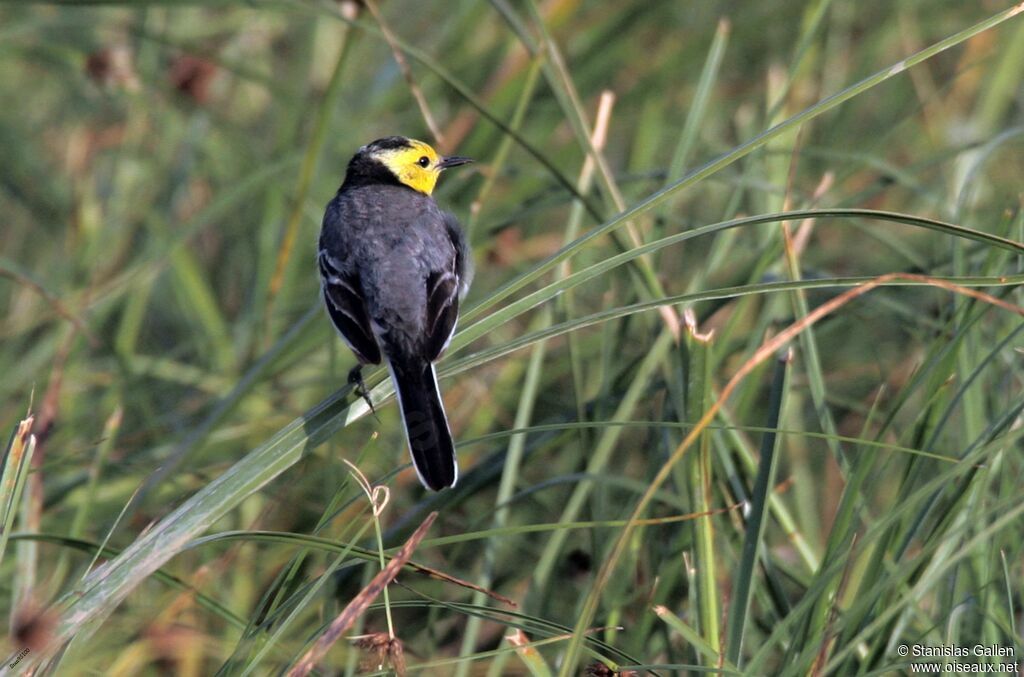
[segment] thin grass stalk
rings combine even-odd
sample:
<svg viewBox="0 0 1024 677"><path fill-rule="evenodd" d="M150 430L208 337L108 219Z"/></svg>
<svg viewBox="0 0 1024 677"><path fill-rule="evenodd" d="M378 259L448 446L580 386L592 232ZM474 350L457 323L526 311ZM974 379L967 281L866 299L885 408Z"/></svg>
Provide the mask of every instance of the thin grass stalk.
<svg viewBox="0 0 1024 677"><path fill-rule="evenodd" d="M776 522L796 551L805 568L809 572L816 571L820 565L820 559L799 529L796 519L788 506L777 493L773 492L768 497L770 510ZM755 474L758 464L757 458L745 438L737 434L739 430L734 421L729 407L723 406L720 417L725 423L725 430L733 441L732 445L740 462L748 473ZM828 436L824 433L816 434L802 433L795 430L779 430L779 432L791 436L803 434L811 438L823 439ZM845 438L846 441L854 442L854 438ZM756 432L766 432L759 428ZM844 441L843 437L838 441Z"/></svg>
<svg viewBox="0 0 1024 677"><path fill-rule="evenodd" d="M1011 34L1003 37L1008 46L1002 52L997 65L990 76L986 78L986 89L978 106L977 127L982 134L988 134L995 130L1016 97L1024 70L1024 24L1021 24Z"/></svg>
<svg viewBox="0 0 1024 677"><path fill-rule="evenodd" d="M530 642L528 636L521 630L516 630L504 637L505 641L515 648L515 654L526 667L533 677L550 677L553 673L534 643Z"/></svg>
<svg viewBox="0 0 1024 677"><path fill-rule="evenodd" d="M1019 520L1024 513L1024 502L1014 505L1000 505L990 509L990 514L981 516L985 518L992 517L984 529L980 529L972 538L959 531L953 531L943 543L954 541L960 544L944 558L932 558L934 566L914 583L909 594L879 612L879 616L874 620L849 644L837 649L830 661L823 666L823 671L828 674L856 650L860 640L887 624L895 615L906 612L906 607L915 601L919 603L925 592L934 588L939 577L947 575L951 569L999 532ZM930 546L928 554L932 554Z"/></svg>
<svg viewBox="0 0 1024 677"><path fill-rule="evenodd" d="M89 519L90 513L96 502L100 476L110 452L114 445L123 419L123 409L119 404L107 419L104 425L101 440L89 469L88 479L83 499L73 517L68 533L69 538L75 539L80 538ZM68 561L66 552L62 552L58 560L53 578L55 588L60 587L67 573Z"/></svg>
<svg viewBox="0 0 1024 677"><path fill-rule="evenodd" d="M277 622L274 615L279 615L279 609L288 604L288 591L300 588L298 579L312 548L303 546L294 554L262 594L255 607L261 610L261 614L252 617L235 643L235 648L218 671L218 675L234 674L244 657L258 651L268 640L266 633L262 631L263 626ZM354 475L346 472L343 480L337 484L331 498L322 512L312 532L314 536L292 539L283 534L274 542L291 544L294 540L307 541L320 533L330 524L333 517L343 509L343 502L348 492L349 484ZM244 532L228 532L194 540L189 547L195 548L207 543L223 539L229 541L232 533L237 534L241 538L247 535L258 541L263 533L251 529ZM372 553L354 545L348 552L369 561ZM354 463L360 463L370 443L361 449ZM337 549L319 548L326 552L339 553ZM377 436L370 436L371 443Z"/></svg>
<svg viewBox="0 0 1024 677"><path fill-rule="evenodd" d="M707 514L694 522L695 555L694 560L697 581L696 596L700 631L706 643L712 647L720 647L720 616L713 518L711 514L713 482L711 460L711 435L708 429L697 441L697 454L690 462L688 476L690 495L695 511ZM695 320L687 323L686 343L688 359L686 397L687 420L694 421L700 420L710 400L711 386L711 334L698 334ZM709 663L709 667L716 667L716 663Z"/></svg>
<svg viewBox="0 0 1024 677"><path fill-rule="evenodd" d="M488 164L488 171L474 201L471 206L465 229L467 238L472 242L474 232L478 223L485 203L503 170L513 143L513 138L509 135L503 135L493 156ZM539 55L532 58L526 74L525 81L509 123L509 129L519 131L537 87L542 64L543 56Z"/></svg>
<svg viewBox="0 0 1024 677"><path fill-rule="evenodd" d="M31 432L35 416L29 415L26 419L22 420L12 433L3 458L3 469L0 475L0 531L0 561L2 561L10 535L14 532L15 521L21 504L21 498L31 467L31 461L36 445L36 437Z"/></svg>
<svg viewBox="0 0 1024 677"><path fill-rule="evenodd" d="M452 349L457 349L483 335L486 331L507 321L566 290L596 277L640 256L702 236L742 227L808 218L825 219L851 217L872 218L915 226L959 236L1017 252L1024 251L1024 244L960 226L930 219L889 212L858 209L817 209L813 210L799 210L738 218L705 226L659 239L607 258L554 282L517 300L464 328L452 341ZM547 270L568 257L559 258L555 255L538 264L534 270ZM472 321L480 312L468 311L465 321Z"/></svg>
<svg viewBox="0 0 1024 677"><path fill-rule="evenodd" d="M626 203L602 152L592 141L592 131L574 83L558 47L547 29L543 17L532 0L528 0L527 5L540 32L548 57L544 64L544 71L550 86L565 113L579 143L588 158L592 159L606 196L613 207L620 213L626 211ZM638 291L649 296L661 297L666 294L649 256L641 255L634 264L646 288ZM678 338L680 333L678 318L671 308L658 308L666 327ZM643 240L636 224L628 219L623 224L633 247L639 246ZM611 234L623 251L629 249L625 243L618 242L616 234Z"/></svg>
<svg viewBox="0 0 1024 677"><path fill-rule="evenodd" d="M464 314L468 320L530 283L559 262L572 255L590 241L623 225L636 217L657 206L678 192L698 183L761 147L779 135L812 120L918 64L979 34L996 27L1024 11L1023 2L956 33L824 99L765 131L722 155L689 172L677 182L651 195L580 237L575 242L552 255L531 270L506 284Z"/></svg>
<svg viewBox="0 0 1024 677"><path fill-rule="evenodd" d="M309 585L300 599L292 608L291 612L279 619L271 626L272 630L249 659L241 673L242 677L246 677L266 668L260 664L278 644L282 642L285 632L295 624L301 615L314 603L323 587L350 555L355 543L362 539L371 526L373 519L369 519L363 523L338 553L312 585ZM354 520L350 525L354 528L356 524Z"/></svg>
<svg viewBox="0 0 1024 677"><path fill-rule="evenodd" d="M42 533L15 533L11 535L11 542L33 541L62 548L109 559L116 557L121 551L96 542ZM245 621L212 597L200 591L193 590L198 606L210 612L236 629L240 630L245 627ZM153 573L154 578L177 592L185 592L193 587L181 578L161 569Z"/></svg>
<svg viewBox="0 0 1024 677"><path fill-rule="evenodd" d="M177 247L170 250L169 259L173 285L180 306L192 319L205 344L205 351L209 356L209 361L216 371L228 371L234 360L234 352L227 320L220 308L209 280L205 276L197 256L188 247ZM168 230L162 223L159 227L158 237L162 240L167 240Z"/></svg>
<svg viewBox="0 0 1024 677"><path fill-rule="evenodd" d="M824 433L833 436L837 433L836 425L827 401L827 391L816 334L813 328L800 335L809 388L817 417ZM800 252L788 223L782 223L784 263L789 278L794 281L799 281L802 277L800 265ZM790 297L794 314L798 318L806 317L809 311L806 295L802 289L794 289ZM840 447L833 441L834 437L830 437L828 442L830 450L837 459L842 461ZM815 193L815 198L820 197L829 183L826 177ZM801 230L813 228L814 222L810 218L800 225ZM796 157L792 160L795 169Z"/></svg>
<svg viewBox="0 0 1024 677"><path fill-rule="evenodd" d="M501 529L506 525L509 509L507 505L519 480L519 474L525 449L526 434L510 436L500 482L495 500L493 519L494 529ZM528 426L540 391L543 364L546 354L546 342L542 341L534 344L527 367L517 409L514 425L517 429ZM483 557L483 571L478 581L479 587L488 588L493 584L498 549L502 543L497 539L489 539ZM460 651L463 656L471 655L475 649L481 626L481 618L472 616L467 622ZM460 663L455 674L460 677L468 673L471 663ZM473 604L484 605L487 597L480 591L473 596ZM550 323L550 311L542 314L541 324Z"/></svg>
<svg viewBox="0 0 1024 677"><path fill-rule="evenodd" d="M579 336L574 332L568 335L568 352L571 370L577 421L586 420L584 366L582 362L582 353ZM603 150L606 140L610 117L615 101L615 97L610 90L603 90L599 100L592 143L596 148ZM563 246L577 238L585 213L585 205L578 199L572 203L565 231ZM556 299L555 319L564 321L576 315L575 295L571 289ZM593 159L589 156L585 158L578 185L582 193L589 194L594 167ZM559 280L566 277L572 273L571 261L565 260L557 269ZM582 446L588 443L588 437L580 431L579 442Z"/></svg>
<svg viewBox="0 0 1024 677"><path fill-rule="evenodd" d="M538 340L566 334L587 327L606 323L617 318L651 310L665 304L688 303L750 297L765 294L788 292L794 289L823 289L827 288L846 289L870 282L872 278L854 277L756 284L672 296L610 309L564 322L511 340L503 344L476 352L454 361L440 371L446 377L467 370L516 351ZM963 287L1011 287L1024 283L1024 275L981 278L934 278ZM918 281L893 278L879 286L893 287L920 286ZM387 395L382 390L381 399Z"/></svg>
<svg viewBox="0 0 1024 677"><path fill-rule="evenodd" d="M829 13L833 0L817 0L811 14L806 18L799 39L794 50L793 57L787 72L787 78L778 88L769 104L766 118L772 120L780 112L791 89L796 80L796 76L802 66L804 58L812 46L817 35Z"/></svg>
<svg viewBox="0 0 1024 677"><path fill-rule="evenodd" d="M705 659L704 665L711 666L718 666L722 664L721 668L726 674L733 673L738 673L736 666L724 661L719 652L718 646L709 644L701 633L687 624L669 609L660 605L653 608L653 610L657 617L678 634L689 644Z"/></svg>
<svg viewBox="0 0 1024 677"><path fill-rule="evenodd" d="M15 574L12 582L10 627L16 636L17 628L40 611L42 601L48 597L48 593L40 590L38 578L39 568L39 550L37 541L27 539L16 543L15 550ZM19 528L23 533L39 533L41 529L41 515L43 502L41 476L30 471L25 480L28 490L22 490L20 498L20 510L17 516ZM27 467L31 469L33 450L29 449ZM34 436L30 436L30 444L34 445ZM5 535L9 531L5 528Z"/></svg>
<svg viewBox="0 0 1024 677"><path fill-rule="evenodd" d="M293 169L299 164L298 155L290 154L269 164L261 166L237 180L221 192L218 197L200 211L186 223L175 227L174 231L166 241L157 241L121 272L93 286L78 299L78 310L82 312L104 307L119 299L121 295L138 290L140 286L153 284L156 279L165 272L170 263L170 253L183 246L219 220L230 217L245 201L265 190L271 182L278 179L280 174ZM134 350L134 342L137 336L138 327L131 326L126 333L130 355ZM143 311L145 302L143 298L139 303Z"/></svg>
<svg viewBox="0 0 1024 677"><path fill-rule="evenodd" d="M840 581L841 569L829 568L830 563L845 560L848 556L847 550L850 543L856 523L857 509L860 505L863 488L875 469L878 456L878 449L867 449L855 456L849 468L850 475L847 479L836 512L822 559L822 567L816 573L816 578L823 581L823 588L801 628L800 636L802 641L793 643L793 648L799 644L806 646L805 642L813 642L815 637L821 637L828 620ZM826 571L831 572L826 579Z"/></svg>
<svg viewBox="0 0 1024 677"><path fill-rule="evenodd" d="M872 551L864 568L863 579L875 580L883 576L889 559L901 560L911 545L921 525L932 511L939 494L947 487L940 487L929 499L910 523L902 526L902 533L894 526L891 532L882 541L882 545ZM862 629L868 621L868 614L873 606L862 603L868 600L883 606L882 591L876 588L867 588L858 597L863 611L859 612L852 610L845 614L846 626L839 638L839 645L843 646ZM946 422L951 418L960 393L971 385L974 375L960 386L945 408L941 409L937 415L939 423L920 444L925 450L934 448L939 441L939 435ZM976 368L976 372L992 359L1014 339L1024 327L1018 327L992 349ZM913 479L921 473L917 458L908 465L905 474L905 485L909 486ZM926 391L937 391L941 389L925 385L920 388ZM955 338L945 346L959 345L959 341ZM982 313L976 313L970 324L980 319Z"/></svg>
<svg viewBox="0 0 1024 677"><path fill-rule="evenodd" d="M193 454L210 434L239 404L246 395L250 393L283 353L295 345L315 318L320 317L322 312L321 303L318 299L303 316L258 359L241 377L228 393L214 405L201 422L195 426L161 465L145 481L126 509L127 514L133 514L150 491L170 476Z"/></svg>
<svg viewBox="0 0 1024 677"><path fill-rule="evenodd" d="M304 451L321 443L343 424L345 390L342 395L329 398L281 431L179 506L122 552L119 556L88 575L76 589L62 600L63 612L55 628L51 645L31 657L33 662L41 661L58 651L61 644L74 637L81 642L89 636L83 630L87 623L95 628L95 621L106 616L139 584L196 536L203 532L246 497L259 489L297 461Z"/></svg>
<svg viewBox="0 0 1024 677"><path fill-rule="evenodd" d="M746 377L768 358L807 328L851 301L875 289L891 279L902 278L924 280L931 280L931 284L968 296L977 296L977 292L922 276L899 273L883 275L846 292L815 308L806 318L791 325L763 344L736 372L722 390L719 397L681 443L657 473L632 513L630 522L640 517L671 472L673 466L683 458L701 432L711 421L726 400ZM606 586L613 571L622 557L634 528L628 525L621 533L601 568L579 614L572 638L567 647L567 655L560 674L567 677L574 668L580 649L580 643L596 612L600 592ZM987 302L1024 317L1024 308L1019 308L988 296Z"/></svg>
<svg viewBox="0 0 1024 677"><path fill-rule="evenodd" d="M880 516L857 540L860 551L882 548L889 533L912 513L937 489L972 471L972 467L981 461L991 445L979 440L962 463L948 466L940 473L906 496L887 513ZM791 643L799 624L804 622L822 594L827 581L841 574L849 558L839 558L823 566L821 571L788 616L780 621L745 665L745 670L752 674L766 674L769 662L777 659L771 652ZM897 600L896 604L887 606L882 618L874 617L850 642L842 643L830 661L822 670L826 673L831 673L866 641L883 629L883 622L904 611L908 602ZM920 566L920 562L932 555L937 545L933 543L926 543L921 551L906 560L898 561L884 579L879 579L883 593L904 587L908 579ZM860 615L864 613L864 608L874 604L874 600L859 598L845 612ZM883 631L879 636L887 646L899 640L899 635ZM816 658L818 648L813 644L808 653L808 664ZM1014 408L1013 415L1018 415L1023 404ZM1011 440L1018 441L1021 434L1011 434ZM886 653L890 655L895 646L888 646Z"/></svg>
<svg viewBox="0 0 1024 677"><path fill-rule="evenodd" d="M350 7L353 7L353 20L360 4L364 5L370 12L377 24L381 34L390 47L394 59L419 110L424 122L440 149L445 147L445 142L439 126L429 106L421 88L418 84L401 50L396 44L394 35L385 21L374 0L362 0L358 2L352 0Z"/></svg>
<svg viewBox="0 0 1024 677"><path fill-rule="evenodd" d="M725 54L731 27L730 21L722 17L719 21L695 90L694 96L688 107L687 116L677 144L670 160L666 183L672 185L681 179L697 144L700 131L705 120L713 89L718 80L722 60ZM666 216L672 202L666 202L659 210L661 216Z"/></svg>
<svg viewBox="0 0 1024 677"><path fill-rule="evenodd" d="M512 435L509 441L503 470L496 498L493 525L495 529L502 529L507 522L508 510L507 505L514 492L519 479L519 471L525 450L526 435ZM523 428L529 425L540 390L543 363L546 355L547 342L542 340L533 344L517 409L514 428ZM490 540L484 554L484 571L478 584L485 589L491 587L494 573L493 569L499 544L496 540ZM596 144L602 147L605 139L613 98L603 96L594 133ZM481 626L479 617L471 617L467 623L461 649L462 656L471 653L475 647ZM593 163L588 156L583 165L577 183L577 188L582 195L587 195L590 189L593 173ZM571 241L582 217L582 203L576 200L566 226L566 240ZM549 305L541 315L539 324L542 328L552 325L553 311ZM470 663L459 664L456 675L461 677L468 673ZM563 278L570 273L567 266L556 270L556 277ZM486 600L481 592L474 596L474 603L482 605ZM516 653L524 659L520 651Z"/></svg>
<svg viewBox="0 0 1024 677"><path fill-rule="evenodd" d="M908 599L911 589L925 590L922 570L945 571L955 561L946 555L949 543L963 544L964 538L961 534L986 519L983 515L967 521L957 519L963 512L951 507L932 531L921 539L921 545L912 556L891 548L891 543L902 524L918 521L922 513L932 509L936 495L952 485L956 503L960 503L990 454L997 454L1005 445L1017 442L1017 431L1008 430L1024 408L1024 399L1017 398L1011 407L989 424L981 436L971 442L960 464L947 466L937 479L927 482L900 503L891 515L877 521L868 532L878 544L874 545L874 551L887 556L884 576L865 577L866 580L885 581L883 586L875 586L874 594L859 596L845 615L853 619L865 618L878 597L885 599L869 622L863 622L849 642L838 646L830 664L834 664L841 657L847 661L868 637L877 636L881 642L873 658L869 656L866 662L893 655L895 640L900 637L902 619L915 612ZM1008 507L1000 505L993 513L1001 516ZM819 593L811 599L816 605L820 598ZM832 567L831 575L836 575L840 567ZM823 587L831 580L823 574ZM964 557L970 549L959 550ZM1002 434L1007 435L1003 440L997 438ZM895 571L891 562L898 563Z"/></svg>
<svg viewBox="0 0 1024 677"><path fill-rule="evenodd" d="M293 198L294 202L282 235L282 239L266 295L264 318L265 342L267 346L272 336L269 325L274 305L283 283L286 270L294 248L304 211L306 200L319 163L320 156L326 143L327 135L342 89L344 71L353 41L348 23L344 23L340 28L338 56L324 95L316 109L312 130L303 157ZM359 10L359 3L346 0L338 4L338 11L351 20L356 20Z"/></svg>
<svg viewBox="0 0 1024 677"><path fill-rule="evenodd" d="M675 339L669 330L663 329L638 367L628 388L610 420L619 421L627 419L640 403L642 396ZM547 591L551 575L566 539L566 532L560 531L553 534L542 551L533 572L531 584L531 595L542 595ZM593 452L589 454L586 470L588 476L599 475L605 471L622 430L619 426L606 427L598 440ZM577 485L558 518L559 523L575 521L592 490L594 483L585 481Z"/></svg>
<svg viewBox="0 0 1024 677"><path fill-rule="evenodd" d="M779 423L787 389L788 368L793 356L788 351L777 358L771 382L768 405L768 417L765 427L769 430L762 437L758 470L749 507L746 512L747 520L739 566L735 574L726 635L725 658L737 666L741 665L742 647L745 630L749 620L751 599L759 552L765 550L764 535L770 495L773 489L779 438L775 431Z"/></svg>
<svg viewBox="0 0 1024 677"><path fill-rule="evenodd" d="M346 607L331 623L304 655L288 671L288 677L306 677L326 655L335 642L350 628L357 618L361 616L380 593L396 576L415 550L437 517L437 513L432 511L398 551L392 560Z"/></svg>

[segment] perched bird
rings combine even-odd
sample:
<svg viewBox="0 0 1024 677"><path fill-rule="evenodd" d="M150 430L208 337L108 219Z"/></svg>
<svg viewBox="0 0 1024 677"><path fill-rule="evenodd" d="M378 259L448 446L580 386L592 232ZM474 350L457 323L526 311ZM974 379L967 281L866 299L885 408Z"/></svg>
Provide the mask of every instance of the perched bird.
<svg viewBox="0 0 1024 677"><path fill-rule="evenodd" d="M326 208L319 240L318 266L328 315L359 361L349 378L366 398L360 370L364 364L386 363L396 390L412 460L422 484L433 491L454 486L458 473L454 446L437 383L434 362L443 354L455 330L461 301L472 278L472 264L466 238L454 216L441 210L431 195L442 170L471 162L467 157L441 156L426 143L397 135L375 140L359 149L349 163L343 184Z"/></svg>

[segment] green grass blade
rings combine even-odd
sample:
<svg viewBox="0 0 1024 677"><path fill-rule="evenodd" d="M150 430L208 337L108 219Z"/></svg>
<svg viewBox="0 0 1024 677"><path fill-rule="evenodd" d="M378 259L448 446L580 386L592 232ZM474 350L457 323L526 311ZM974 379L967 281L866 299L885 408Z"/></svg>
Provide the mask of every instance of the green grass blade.
<svg viewBox="0 0 1024 677"><path fill-rule="evenodd" d="M0 476L0 536L0 561L2 561L10 535L14 530L15 523L21 504L22 495L31 467L31 462L36 446L36 437L31 433L34 417L30 415L18 425L12 433L4 454Z"/></svg>
<svg viewBox="0 0 1024 677"><path fill-rule="evenodd" d="M777 359L770 390L766 428L770 430L762 438L759 464L750 504L746 512L747 521L740 563L735 575L726 632L725 657L733 664L740 665L744 633L748 622L756 564L759 558L759 552L765 549L764 536L769 496L773 489L779 438L772 430L777 427L780 418L787 389L787 374L791 356L787 354Z"/></svg>

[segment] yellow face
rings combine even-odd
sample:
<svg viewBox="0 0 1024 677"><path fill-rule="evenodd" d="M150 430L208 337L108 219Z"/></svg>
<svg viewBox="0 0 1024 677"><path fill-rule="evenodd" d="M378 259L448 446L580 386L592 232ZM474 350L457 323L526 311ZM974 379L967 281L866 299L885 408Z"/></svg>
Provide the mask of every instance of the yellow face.
<svg viewBox="0 0 1024 677"><path fill-rule="evenodd" d="M434 189L441 171L445 168L442 157L429 145L421 141L408 139L409 147L378 150L372 156L383 164L404 184L426 195L430 195Z"/></svg>

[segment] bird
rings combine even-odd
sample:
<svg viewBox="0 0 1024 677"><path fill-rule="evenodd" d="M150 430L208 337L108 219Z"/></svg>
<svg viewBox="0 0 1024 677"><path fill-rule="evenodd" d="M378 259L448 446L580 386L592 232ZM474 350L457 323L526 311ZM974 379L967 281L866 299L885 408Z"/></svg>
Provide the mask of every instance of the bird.
<svg viewBox="0 0 1024 677"><path fill-rule="evenodd" d="M457 325L460 303L468 290L473 274L471 254L464 231L455 217L438 206L432 194L442 171L472 162L468 157L439 155L428 143L401 136L388 136L363 145L349 161L342 184L325 208L319 239L317 259L323 299L328 316L358 360L348 378L372 408L360 373L363 365L386 363L396 392L407 443L418 478L425 487L436 492L455 485L459 476L454 444L441 397L434 364L446 350Z"/></svg>

